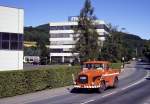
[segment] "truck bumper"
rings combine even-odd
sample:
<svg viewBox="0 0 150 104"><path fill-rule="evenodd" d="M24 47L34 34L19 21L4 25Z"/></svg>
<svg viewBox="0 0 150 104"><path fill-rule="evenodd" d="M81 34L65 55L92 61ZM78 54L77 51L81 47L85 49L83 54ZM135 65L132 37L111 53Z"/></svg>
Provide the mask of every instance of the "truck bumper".
<svg viewBox="0 0 150 104"><path fill-rule="evenodd" d="M74 88L89 88L87 89L92 88L100 88L100 85L96 86L97 85L88 86L90 85L74 85Z"/></svg>

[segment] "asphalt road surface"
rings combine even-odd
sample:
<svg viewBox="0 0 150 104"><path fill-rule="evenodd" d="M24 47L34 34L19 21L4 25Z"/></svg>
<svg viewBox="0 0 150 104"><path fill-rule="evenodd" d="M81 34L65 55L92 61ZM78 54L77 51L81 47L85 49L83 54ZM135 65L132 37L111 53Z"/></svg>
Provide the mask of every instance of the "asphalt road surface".
<svg viewBox="0 0 150 104"><path fill-rule="evenodd" d="M119 85L117 88L113 89L110 88L108 89L103 93L98 93L94 91L84 91L77 93L71 93L61 94L60 96L56 96L50 97L46 99L39 100L27 103L23 103L26 104L150 104L150 80L147 73L150 68L150 65L144 64L146 63L137 63L129 66L127 67L130 69L135 69L135 71L133 72L129 70L128 71L126 74L129 76L125 77L121 77L120 75L119 81ZM147 75L147 79L146 77Z"/></svg>

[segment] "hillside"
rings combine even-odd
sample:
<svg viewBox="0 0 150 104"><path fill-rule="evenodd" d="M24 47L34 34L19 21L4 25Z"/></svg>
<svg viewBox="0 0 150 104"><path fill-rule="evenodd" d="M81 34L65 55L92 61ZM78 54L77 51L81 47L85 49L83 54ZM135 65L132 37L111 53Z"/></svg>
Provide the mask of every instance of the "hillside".
<svg viewBox="0 0 150 104"><path fill-rule="evenodd" d="M29 26L31 27L24 27L24 33L25 31L24 36L24 41L32 41L36 42L40 39L46 42L47 46L49 43L49 25L47 24L43 24L45 25L41 25L36 27Z"/></svg>
<svg viewBox="0 0 150 104"><path fill-rule="evenodd" d="M122 57L125 57L126 60L129 60L134 57L142 57L143 55L143 48L146 41L142 39L138 36L131 34L115 31L112 31L114 32L111 32L111 36L106 38L106 41L104 43L104 47L103 45L102 51L100 55L100 59L107 60L109 60L113 62L120 61L121 61Z"/></svg>

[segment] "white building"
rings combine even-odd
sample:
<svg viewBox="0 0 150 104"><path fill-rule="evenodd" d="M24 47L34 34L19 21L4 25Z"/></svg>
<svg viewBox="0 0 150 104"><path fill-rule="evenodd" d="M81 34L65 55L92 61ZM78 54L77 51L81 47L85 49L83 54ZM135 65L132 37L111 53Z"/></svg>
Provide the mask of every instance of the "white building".
<svg viewBox="0 0 150 104"><path fill-rule="evenodd" d="M77 18L75 17L69 18L69 21L65 22L51 22L49 23L50 27L50 32L49 30L50 36L49 40L50 42L50 61L53 63L67 63L72 61L73 57L73 55L71 51L74 47L75 46L75 42L73 38L74 31L73 28L74 27L78 25L77 20L76 22ZM108 28L105 23L105 22L101 20L97 20L95 21L97 25L96 24L96 29L99 34L99 40L101 40L103 42L105 39L106 35L108 35ZM76 53L74 54L79 54L77 53Z"/></svg>
<svg viewBox="0 0 150 104"><path fill-rule="evenodd" d="M0 71L13 70L23 69L23 38L24 28L23 30L24 22L23 24L24 18L24 10L22 9L13 8L2 6L0 6Z"/></svg>

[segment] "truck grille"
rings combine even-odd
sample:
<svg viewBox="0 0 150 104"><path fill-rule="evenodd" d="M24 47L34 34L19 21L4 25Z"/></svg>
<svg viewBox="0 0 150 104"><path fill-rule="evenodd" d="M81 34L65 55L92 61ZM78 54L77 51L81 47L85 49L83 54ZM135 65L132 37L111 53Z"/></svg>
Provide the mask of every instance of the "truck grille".
<svg viewBox="0 0 150 104"><path fill-rule="evenodd" d="M88 77L86 75L82 75L80 76L79 77L79 83L83 84L88 83Z"/></svg>

